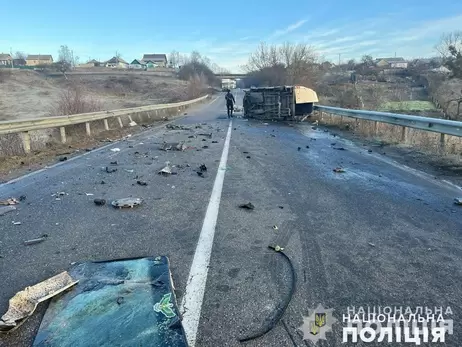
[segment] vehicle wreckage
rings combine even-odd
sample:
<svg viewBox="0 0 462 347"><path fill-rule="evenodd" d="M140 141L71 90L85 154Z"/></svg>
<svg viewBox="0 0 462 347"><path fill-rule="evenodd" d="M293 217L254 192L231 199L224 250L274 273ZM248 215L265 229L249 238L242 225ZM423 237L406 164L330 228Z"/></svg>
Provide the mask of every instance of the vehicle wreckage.
<svg viewBox="0 0 462 347"><path fill-rule="evenodd" d="M309 88L302 86L277 86L275 87L265 87L251 88L245 91L243 102L244 114L244 118L251 118L269 120L289 120L302 121L308 117L313 111L315 102L319 102L316 92Z"/></svg>

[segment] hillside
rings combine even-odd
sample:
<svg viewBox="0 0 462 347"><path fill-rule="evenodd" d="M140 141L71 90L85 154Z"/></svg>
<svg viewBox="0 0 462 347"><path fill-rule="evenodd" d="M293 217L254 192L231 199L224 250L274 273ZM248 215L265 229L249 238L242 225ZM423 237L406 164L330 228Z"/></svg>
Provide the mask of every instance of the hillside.
<svg viewBox="0 0 462 347"><path fill-rule="evenodd" d="M103 110L108 110L147 105L151 104L175 102L189 99L188 83L171 77L153 76L147 74L101 75L92 74L78 75L69 75L67 80L62 76L47 77L40 73L33 71L21 70L19 71L0 71L0 120L5 120L31 118L49 116L60 97L61 93L71 86L79 85L86 95L98 102Z"/></svg>

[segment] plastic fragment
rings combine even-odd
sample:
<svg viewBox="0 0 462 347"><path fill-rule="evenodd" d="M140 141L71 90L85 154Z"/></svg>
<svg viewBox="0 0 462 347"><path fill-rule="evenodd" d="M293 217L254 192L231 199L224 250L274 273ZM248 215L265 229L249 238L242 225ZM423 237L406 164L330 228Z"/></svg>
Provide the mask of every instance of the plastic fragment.
<svg viewBox="0 0 462 347"><path fill-rule="evenodd" d="M46 240L48 237L47 233L41 236L43 237L32 239L24 241L25 246L37 244L42 242Z"/></svg>
<svg viewBox="0 0 462 347"><path fill-rule="evenodd" d="M113 151L111 152L120 152L120 148L113 148L109 150Z"/></svg>
<svg viewBox="0 0 462 347"><path fill-rule="evenodd" d="M138 198L124 198L120 199L117 199L111 202L112 206L116 207L117 208L132 208L136 206L138 206L142 203L142 199Z"/></svg>

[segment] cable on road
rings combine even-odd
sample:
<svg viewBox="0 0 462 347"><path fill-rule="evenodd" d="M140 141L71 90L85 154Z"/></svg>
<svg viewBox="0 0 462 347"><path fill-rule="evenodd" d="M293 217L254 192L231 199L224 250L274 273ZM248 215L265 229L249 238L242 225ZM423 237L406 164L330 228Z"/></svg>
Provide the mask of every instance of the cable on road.
<svg viewBox="0 0 462 347"><path fill-rule="evenodd" d="M277 324L280 320L284 314L292 298L295 291L296 283L296 276L294 268L292 263L290 259L283 251L279 246L271 246L270 244L269 248L280 254L285 258L290 267L291 275L290 289L289 293L283 302L282 305L278 305L276 309L276 313L273 319L264 319L269 321L269 324L256 334L241 338L239 338L239 342L244 342L259 338L263 336L273 329Z"/></svg>

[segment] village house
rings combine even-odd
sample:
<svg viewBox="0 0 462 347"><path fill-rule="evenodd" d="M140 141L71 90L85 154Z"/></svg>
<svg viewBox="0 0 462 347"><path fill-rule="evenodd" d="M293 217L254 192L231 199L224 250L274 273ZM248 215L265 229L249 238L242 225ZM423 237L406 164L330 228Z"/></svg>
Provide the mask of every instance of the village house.
<svg viewBox="0 0 462 347"><path fill-rule="evenodd" d="M11 66L13 60L10 54L5 54L1 53L0 56L0 65L7 66Z"/></svg>
<svg viewBox="0 0 462 347"><path fill-rule="evenodd" d="M116 57L114 57L104 63L104 64L106 67L115 68L119 68L126 69L130 66L129 65L124 59Z"/></svg>
<svg viewBox="0 0 462 347"><path fill-rule="evenodd" d="M141 63L145 64L147 68L154 67L166 67L167 65L167 58L166 54L144 54L142 60L141 58Z"/></svg>
<svg viewBox="0 0 462 347"><path fill-rule="evenodd" d="M383 68L393 68L391 69L401 68L405 69L408 67L408 63L404 58L400 57L396 57L394 58L380 58L376 59L376 66Z"/></svg>
<svg viewBox="0 0 462 347"><path fill-rule="evenodd" d="M26 65L29 66L48 65L49 65L53 64L53 60L52 55L42 55L38 54L40 55L28 55L26 59Z"/></svg>

